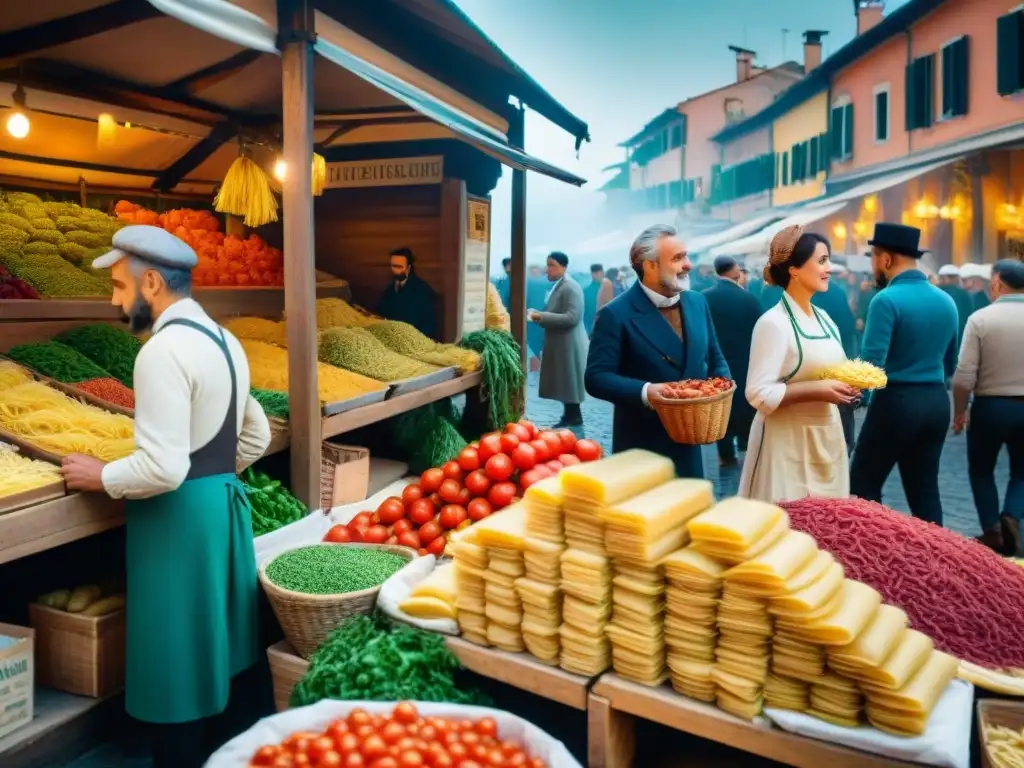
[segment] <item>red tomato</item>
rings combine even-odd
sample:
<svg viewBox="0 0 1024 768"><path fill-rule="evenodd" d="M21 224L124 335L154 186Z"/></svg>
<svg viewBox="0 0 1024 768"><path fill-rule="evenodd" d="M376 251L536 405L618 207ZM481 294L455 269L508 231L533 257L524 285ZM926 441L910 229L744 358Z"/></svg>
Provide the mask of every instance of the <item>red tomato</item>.
<svg viewBox="0 0 1024 768"><path fill-rule="evenodd" d="M426 548L420 548L417 552L419 556L425 556L429 553Z"/></svg>
<svg viewBox="0 0 1024 768"><path fill-rule="evenodd" d="M578 438L570 429L561 429L556 431L556 435L560 438L562 452L571 452L573 451Z"/></svg>
<svg viewBox="0 0 1024 768"><path fill-rule="evenodd" d="M502 452L501 436L496 433L491 433L481 438L478 453L481 463L485 464L491 457Z"/></svg>
<svg viewBox="0 0 1024 768"><path fill-rule="evenodd" d="M526 419L520 419L519 424L527 429L530 433L531 439L537 436L537 429L535 425L530 421Z"/></svg>
<svg viewBox="0 0 1024 768"><path fill-rule="evenodd" d="M452 759L460 768L464 763L468 756L468 748L458 740L458 733L453 733L454 739L448 743L448 752Z"/></svg>
<svg viewBox="0 0 1024 768"><path fill-rule="evenodd" d="M308 751L310 746L314 740L318 738L320 734L307 731L297 731L289 736L284 742L283 746L295 753L304 753Z"/></svg>
<svg viewBox="0 0 1024 768"><path fill-rule="evenodd" d="M400 740L406 736L406 729L402 724L395 721L391 721L384 724L379 734L387 744L396 744Z"/></svg>
<svg viewBox="0 0 1024 768"><path fill-rule="evenodd" d="M526 471L531 469L537 464L537 456L535 448L528 443L518 445L511 454L511 458L514 465L519 471Z"/></svg>
<svg viewBox="0 0 1024 768"><path fill-rule="evenodd" d="M419 714L413 702L403 701L396 704L392 713L392 718L397 721L404 724L409 724L413 723L419 718Z"/></svg>
<svg viewBox="0 0 1024 768"><path fill-rule="evenodd" d="M459 493L462 489L461 483L453 479L446 479L442 484L438 492L440 496L445 502L449 504L457 502Z"/></svg>
<svg viewBox="0 0 1024 768"><path fill-rule="evenodd" d="M486 463L485 468L487 475L492 481L499 482L508 480L512 475L515 468L510 458L503 454L493 455Z"/></svg>
<svg viewBox="0 0 1024 768"><path fill-rule="evenodd" d="M405 505L410 505L411 503L424 496L424 492L420 485L414 483L407 486L402 492L402 500Z"/></svg>
<svg viewBox="0 0 1024 768"><path fill-rule="evenodd" d="M490 487L491 482L486 473L480 469L472 472L466 477L465 484L466 489L474 496L481 496L485 495Z"/></svg>
<svg viewBox="0 0 1024 768"><path fill-rule="evenodd" d="M344 525L335 525L330 528L323 540L327 542L338 543L346 543L352 541L351 533L348 527Z"/></svg>
<svg viewBox="0 0 1024 768"><path fill-rule="evenodd" d="M442 530L440 525L437 521L431 520L420 527L418 531L421 543L425 546L442 534Z"/></svg>
<svg viewBox="0 0 1024 768"><path fill-rule="evenodd" d="M411 531L413 527L412 523L408 518L403 518L395 523L392 527L391 530L394 535L399 536L404 533Z"/></svg>
<svg viewBox="0 0 1024 768"><path fill-rule="evenodd" d="M359 752L349 752L344 758L343 764L344 768L364 768L366 764L362 756Z"/></svg>
<svg viewBox="0 0 1024 768"><path fill-rule="evenodd" d="M438 468L432 468L423 472L420 479L420 484L425 494L433 493L440 488L445 479L444 472Z"/></svg>
<svg viewBox="0 0 1024 768"><path fill-rule="evenodd" d="M514 435L518 438L520 442L527 442L532 439L533 434L529 428L519 423L510 423L506 425L505 433Z"/></svg>
<svg viewBox="0 0 1024 768"><path fill-rule="evenodd" d="M558 456L557 459L564 467L575 465L581 463L581 461L574 453L566 453Z"/></svg>
<svg viewBox="0 0 1024 768"><path fill-rule="evenodd" d="M564 466L557 460L553 460L546 462L546 466L550 469L553 474L559 473Z"/></svg>
<svg viewBox="0 0 1024 768"><path fill-rule="evenodd" d="M440 513L439 520L440 526L446 530L456 528L467 516L467 510L462 506L453 504L443 507Z"/></svg>
<svg viewBox="0 0 1024 768"><path fill-rule="evenodd" d="M382 524L387 525L391 525L405 517L405 504L401 498L397 497L389 497L381 503L376 512L377 516Z"/></svg>
<svg viewBox="0 0 1024 768"><path fill-rule="evenodd" d="M446 478L448 478L459 481L462 479L464 472L457 461L449 461L443 465L442 470Z"/></svg>
<svg viewBox="0 0 1024 768"><path fill-rule="evenodd" d="M461 506L466 506L473 497L469 490L465 488L462 488L458 495L455 503Z"/></svg>
<svg viewBox="0 0 1024 768"><path fill-rule="evenodd" d="M335 745L333 739L328 736L324 735L313 740L307 750L309 755L314 762L318 762L324 754L335 751Z"/></svg>
<svg viewBox="0 0 1024 768"><path fill-rule="evenodd" d="M545 430L539 433L538 437L548 443L554 456L563 451L562 450L562 440L556 432L552 430Z"/></svg>
<svg viewBox="0 0 1024 768"><path fill-rule="evenodd" d="M497 736L498 730L496 721L492 718L488 717L484 717L477 721L475 725L475 730L483 737L496 738Z"/></svg>
<svg viewBox="0 0 1024 768"><path fill-rule="evenodd" d="M520 488L524 491L534 484L545 478L546 475L539 470L542 468L535 468L524 472L520 475L519 482Z"/></svg>
<svg viewBox="0 0 1024 768"><path fill-rule="evenodd" d="M476 447L466 447L460 453L457 458L458 463L463 472L468 473L472 472L480 468L481 464L480 458Z"/></svg>
<svg viewBox="0 0 1024 768"><path fill-rule="evenodd" d="M516 486L510 482L501 482L493 485L488 493L487 499L494 510L499 510L509 505L516 494Z"/></svg>
<svg viewBox="0 0 1024 768"><path fill-rule="evenodd" d="M601 446L597 442L587 439L577 441L575 448L575 455L583 462L587 462L599 460L603 453Z"/></svg>
<svg viewBox="0 0 1024 768"><path fill-rule="evenodd" d="M435 508L435 513L442 507L447 503L444 500L440 495L441 494L434 492L436 493L431 494L430 499Z"/></svg>
<svg viewBox="0 0 1024 768"><path fill-rule="evenodd" d="M352 543L363 543L363 535L368 528L369 527L350 527L349 530L350 539Z"/></svg>
<svg viewBox="0 0 1024 768"><path fill-rule="evenodd" d="M502 452L509 455L521 443L520 438L515 434L508 433L501 435L500 440L502 448Z"/></svg>
<svg viewBox="0 0 1024 768"><path fill-rule="evenodd" d="M369 768L400 768L396 758L389 755L381 756L369 764Z"/></svg>
<svg viewBox="0 0 1024 768"><path fill-rule="evenodd" d="M397 535L391 535L383 542L388 545L397 545Z"/></svg>
<svg viewBox="0 0 1024 768"><path fill-rule="evenodd" d="M333 750L324 753L317 759L316 764L317 768L342 768L343 764L343 758L339 752Z"/></svg>
<svg viewBox="0 0 1024 768"><path fill-rule="evenodd" d="M362 539L364 543L379 544L385 542L389 535L386 527L379 525L374 525L367 529L363 534Z"/></svg>
<svg viewBox="0 0 1024 768"><path fill-rule="evenodd" d="M432 768L455 768L455 764L447 751L441 750L439 751L431 752L428 757L428 761L431 767Z"/></svg>
<svg viewBox="0 0 1024 768"><path fill-rule="evenodd" d="M546 441L537 437L529 443L535 450L537 462L544 462L550 460L553 454L551 445Z"/></svg>
<svg viewBox="0 0 1024 768"><path fill-rule="evenodd" d="M430 542L427 547L428 553L440 558L444 553L446 545L446 537L443 535L439 535Z"/></svg>
<svg viewBox="0 0 1024 768"><path fill-rule="evenodd" d="M343 720L337 720L330 724L324 733L334 739L336 746L342 737L349 732L348 724Z"/></svg>
<svg viewBox="0 0 1024 768"><path fill-rule="evenodd" d="M349 528L367 528L373 524L372 517L372 513L365 511L357 514L349 523Z"/></svg>
<svg viewBox="0 0 1024 768"><path fill-rule="evenodd" d="M467 508L468 519L475 522L485 518L492 514L493 510L492 506L488 500L484 498L472 499Z"/></svg>
<svg viewBox="0 0 1024 768"><path fill-rule="evenodd" d="M251 764L258 766L271 765L273 761L280 753L281 749L277 746L264 746L257 750L251 760Z"/></svg>
<svg viewBox="0 0 1024 768"><path fill-rule="evenodd" d="M431 500L427 499L420 499L413 503L409 509L407 515L409 520L416 525L421 525L433 519L436 512L435 507Z"/></svg>
<svg viewBox="0 0 1024 768"><path fill-rule="evenodd" d="M531 759L529 764L530 768L548 768L546 761L539 757L535 757Z"/></svg>
<svg viewBox="0 0 1024 768"><path fill-rule="evenodd" d="M414 531L407 531L398 535L396 543L401 546L409 547L418 550L421 545L420 539L418 533Z"/></svg>
<svg viewBox="0 0 1024 768"><path fill-rule="evenodd" d="M425 765L424 759L418 751L408 750L401 753L398 759L398 764L399 768L419 768Z"/></svg>
<svg viewBox="0 0 1024 768"><path fill-rule="evenodd" d="M527 768L529 764L529 759L523 751L519 750L511 752L505 752L504 764L505 768Z"/></svg>
<svg viewBox="0 0 1024 768"><path fill-rule="evenodd" d="M380 735L374 733L367 736L363 741L361 747L361 753L365 759L371 761L371 766L377 758L387 755L387 744Z"/></svg>

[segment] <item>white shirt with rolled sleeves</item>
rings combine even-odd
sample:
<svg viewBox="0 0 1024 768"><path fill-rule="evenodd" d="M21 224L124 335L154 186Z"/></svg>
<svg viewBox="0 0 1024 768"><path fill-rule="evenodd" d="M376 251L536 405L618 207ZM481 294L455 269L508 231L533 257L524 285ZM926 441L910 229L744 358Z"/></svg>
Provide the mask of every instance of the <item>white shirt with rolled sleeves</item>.
<svg viewBox="0 0 1024 768"><path fill-rule="evenodd" d="M102 471L102 483L112 498L144 499L175 490L183 483L190 469L190 454L209 443L218 432L228 411L231 387L230 373L223 352L213 341L196 329L178 325L159 330L172 319L188 319L218 333L220 328L193 299L185 298L168 307L154 325L154 334L142 347L134 366L135 414L135 451L125 458L108 463ZM270 443L269 423L260 405L249 395L250 377L246 356L239 342L228 331L223 332L236 372L236 403L239 431L236 462L239 470L247 467L263 455Z"/></svg>
<svg viewBox="0 0 1024 768"><path fill-rule="evenodd" d="M669 297L657 293L641 283L641 288L651 301L656 308L666 308L674 306L678 304L680 300L680 294ZM641 392L641 397L644 405L649 408L648 391L652 383L648 382L643 385Z"/></svg>

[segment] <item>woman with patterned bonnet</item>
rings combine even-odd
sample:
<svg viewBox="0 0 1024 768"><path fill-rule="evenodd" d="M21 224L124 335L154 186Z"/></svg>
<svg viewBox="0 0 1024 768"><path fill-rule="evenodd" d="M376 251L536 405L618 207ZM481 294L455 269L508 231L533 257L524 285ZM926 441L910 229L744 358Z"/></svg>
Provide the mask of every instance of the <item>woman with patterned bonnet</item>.
<svg viewBox="0 0 1024 768"><path fill-rule="evenodd" d="M846 359L837 329L828 314L810 303L815 293L827 291L832 267L828 239L792 225L778 232L771 241L769 260L763 271L765 284L783 288L781 301L762 315L754 328L745 396L757 412L751 430L740 485L740 495L770 502L803 498L807 496L842 497L849 496L849 462L838 405L849 404L859 396L859 391L839 381L818 379L821 371Z"/></svg>

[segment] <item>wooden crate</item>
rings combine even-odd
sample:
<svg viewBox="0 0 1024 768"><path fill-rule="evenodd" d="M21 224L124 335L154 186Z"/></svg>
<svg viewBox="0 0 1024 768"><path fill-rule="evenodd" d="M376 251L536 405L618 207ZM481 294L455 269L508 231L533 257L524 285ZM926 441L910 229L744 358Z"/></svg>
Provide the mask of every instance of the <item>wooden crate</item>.
<svg viewBox="0 0 1024 768"><path fill-rule="evenodd" d="M39 684L69 693L94 697L103 697L116 693L124 687L125 671L125 613L124 609L99 617L89 617L69 613L33 603L30 607L30 623L36 634L36 676Z"/></svg>
<svg viewBox="0 0 1024 768"><path fill-rule="evenodd" d="M986 726L998 727L1003 726L1020 732L1024 725L1024 702L993 699L977 701L977 722L980 750L980 764L982 768L995 768L996 764L991 758L986 744L985 733Z"/></svg>
<svg viewBox="0 0 1024 768"><path fill-rule="evenodd" d="M289 708L289 698L294 687L306 672L310 662L300 657L285 640L267 648L267 655L272 677L273 689L276 711L281 712Z"/></svg>

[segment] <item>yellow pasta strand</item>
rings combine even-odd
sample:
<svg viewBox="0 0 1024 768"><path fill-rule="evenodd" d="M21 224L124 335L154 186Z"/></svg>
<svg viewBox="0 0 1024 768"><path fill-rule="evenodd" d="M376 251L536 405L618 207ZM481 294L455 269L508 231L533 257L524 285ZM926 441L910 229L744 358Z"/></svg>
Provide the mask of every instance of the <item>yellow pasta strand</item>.
<svg viewBox="0 0 1024 768"><path fill-rule="evenodd" d="M13 362L9 361L0 361L0 390L4 390L32 381L32 378L25 369Z"/></svg>
<svg viewBox="0 0 1024 768"><path fill-rule="evenodd" d="M240 342L246 354L249 363L251 384L254 388L284 392L288 392L288 354L286 350L263 341L241 338ZM319 398L322 403L338 402L371 392L387 389L386 384L350 371L344 370L325 363L318 363L317 373Z"/></svg>
<svg viewBox="0 0 1024 768"><path fill-rule="evenodd" d="M287 348L287 326L283 321L279 322L257 317L242 316L227 321L223 326L239 340L246 339L260 341Z"/></svg>
<svg viewBox="0 0 1024 768"><path fill-rule="evenodd" d="M0 449L0 498L10 496L62 481L62 476L56 466L42 461L30 459L10 449Z"/></svg>
<svg viewBox="0 0 1024 768"><path fill-rule="evenodd" d="M61 456L73 453L82 453L106 461L122 458L135 451L132 418L80 402L43 383L33 381L0 391L0 427L28 443Z"/></svg>
<svg viewBox="0 0 1024 768"><path fill-rule="evenodd" d="M375 317L361 311L345 301L337 298L324 298L316 300L317 325L320 330L337 327L364 327L379 322L382 318Z"/></svg>

